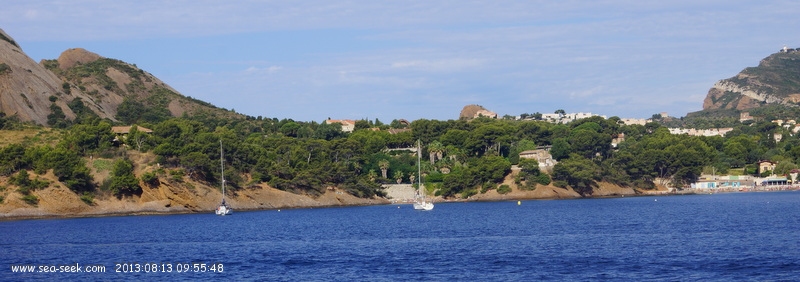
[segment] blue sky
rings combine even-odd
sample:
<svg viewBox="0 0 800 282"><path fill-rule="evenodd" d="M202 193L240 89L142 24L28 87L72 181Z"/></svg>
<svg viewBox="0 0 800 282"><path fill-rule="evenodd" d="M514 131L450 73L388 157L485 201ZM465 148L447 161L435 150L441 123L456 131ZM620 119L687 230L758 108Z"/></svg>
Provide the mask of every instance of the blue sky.
<svg viewBox="0 0 800 282"><path fill-rule="evenodd" d="M248 115L314 121L328 119L379 119L386 122L396 119L456 119L463 105L478 104L500 114L551 113L558 109L641 119L663 111L677 117L701 109L704 96L717 80L731 77L786 45L794 49L800 46L800 1L468 1L432 0L384 1L361 0L341 1L149 1L11 1L5 1L0 12L0 25L34 60L55 59L65 49L80 47L104 56L130 62L162 79L183 94Z"/></svg>

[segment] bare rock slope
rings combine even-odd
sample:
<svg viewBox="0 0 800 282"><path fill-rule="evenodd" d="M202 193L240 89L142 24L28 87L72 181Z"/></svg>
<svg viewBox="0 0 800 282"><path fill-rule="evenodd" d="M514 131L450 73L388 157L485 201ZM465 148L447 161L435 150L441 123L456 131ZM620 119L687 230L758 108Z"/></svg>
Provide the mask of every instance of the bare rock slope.
<svg viewBox="0 0 800 282"><path fill-rule="evenodd" d="M21 121L31 121L41 124L45 124L50 110L50 104L49 97L61 91L61 80L54 74L35 62L23 52L13 39L0 28L0 67L0 110L8 116L16 115ZM56 101L57 105L67 109L65 101Z"/></svg>
<svg viewBox="0 0 800 282"><path fill-rule="evenodd" d="M709 91L703 103L703 110L730 109L742 111L770 104L797 105L800 100L800 51L793 49L784 49L779 52L762 59L758 66L746 68L734 77L718 81Z"/></svg>
<svg viewBox="0 0 800 282"><path fill-rule="evenodd" d="M49 115L60 109L66 119L73 120L77 117L72 107L79 98L83 106L101 118L106 118L114 121L118 120L118 111L122 103L128 101L147 109L155 109L173 116L202 113L220 117L241 117L241 115L183 95L153 75L140 69L135 65L118 60L104 57L81 48L66 49L56 60L43 60L38 64L25 54L16 42L0 29L0 110L8 116L15 116L22 121L28 121L47 126Z"/></svg>

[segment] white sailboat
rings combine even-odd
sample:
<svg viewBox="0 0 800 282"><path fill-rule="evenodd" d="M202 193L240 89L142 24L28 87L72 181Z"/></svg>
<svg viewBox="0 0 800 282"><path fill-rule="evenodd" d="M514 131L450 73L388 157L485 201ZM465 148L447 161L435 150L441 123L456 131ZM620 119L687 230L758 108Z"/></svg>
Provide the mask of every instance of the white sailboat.
<svg viewBox="0 0 800 282"><path fill-rule="evenodd" d="M233 213L233 209L226 203L225 198L225 190L224 167L224 163L222 143L220 139L220 156L221 168L222 196L222 200L216 209L215 213L220 216L229 215Z"/></svg>
<svg viewBox="0 0 800 282"><path fill-rule="evenodd" d="M427 198L425 195L425 190L421 183L421 177L422 179L421 170L421 149L419 139L418 141L418 146L417 151L418 159L417 163L418 167L418 172L417 176L418 184L418 189L415 195L415 200L413 206L415 210L423 210L428 211L433 209L434 205L431 199Z"/></svg>

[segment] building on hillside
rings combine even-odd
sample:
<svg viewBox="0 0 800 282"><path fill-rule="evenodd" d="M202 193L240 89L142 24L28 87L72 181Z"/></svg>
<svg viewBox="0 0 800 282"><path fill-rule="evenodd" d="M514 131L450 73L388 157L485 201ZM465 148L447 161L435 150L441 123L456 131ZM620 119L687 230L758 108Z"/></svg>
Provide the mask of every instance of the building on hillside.
<svg viewBox="0 0 800 282"><path fill-rule="evenodd" d="M561 123L563 124L582 119L592 117L598 116L605 119L608 117L601 115L590 113L578 112L580 113L569 113L561 114L557 113L549 114L542 114L542 120L547 121L553 123Z"/></svg>
<svg viewBox="0 0 800 282"><path fill-rule="evenodd" d="M549 152L550 147L548 146L546 147L540 147L534 150L530 150L524 151L519 153L519 159L535 159L538 163L540 170L548 170L554 166L558 162L553 159L551 154Z"/></svg>
<svg viewBox="0 0 800 282"><path fill-rule="evenodd" d="M788 53L800 51L800 48L792 49L794 48L788 48L785 44L784 47L780 49L780 52L783 53Z"/></svg>
<svg viewBox="0 0 800 282"><path fill-rule="evenodd" d="M112 133L113 133L117 135L124 135L122 136L129 134L129 133L133 127L136 127L136 130L140 132L149 133L150 133L154 132L150 129L135 125L132 126L113 126L111 129Z"/></svg>
<svg viewBox="0 0 800 282"><path fill-rule="evenodd" d="M777 163L771 161L765 160L763 160L759 162L758 161L759 169L758 171L760 175L761 174L768 171L771 172L775 170Z"/></svg>
<svg viewBox="0 0 800 282"><path fill-rule="evenodd" d="M648 122L648 120L646 119L624 118L623 118L619 120L624 123L622 124L629 125L646 125Z"/></svg>
<svg viewBox="0 0 800 282"><path fill-rule="evenodd" d="M785 120L778 119L776 120L772 120L772 122L795 133L797 132L797 123L796 121L791 119Z"/></svg>
<svg viewBox="0 0 800 282"><path fill-rule="evenodd" d="M613 137L611 143L612 148L617 148L617 146L621 143L625 141L625 134L623 133L619 133L619 134Z"/></svg>
<svg viewBox="0 0 800 282"><path fill-rule="evenodd" d="M671 134L679 135L680 134L684 134L692 136L704 136L708 137L711 136L723 136L729 132L733 130L733 128L719 128L705 129L683 128L668 128Z"/></svg>
<svg viewBox="0 0 800 282"><path fill-rule="evenodd" d="M732 189L737 190L743 187L752 187L756 181L750 176L742 176L732 175L712 176L706 175L700 177L697 182L691 184L691 188L698 189Z"/></svg>
<svg viewBox="0 0 800 282"><path fill-rule="evenodd" d="M555 123L560 123L561 121L564 117L565 116L561 114L557 114L553 113L555 114L542 114L542 120Z"/></svg>
<svg viewBox="0 0 800 282"><path fill-rule="evenodd" d="M325 122L326 124L330 124L339 123L341 126L341 130L344 132L353 132L355 127L355 121L353 120L336 120L328 118Z"/></svg>
<svg viewBox="0 0 800 282"><path fill-rule="evenodd" d="M483 117L487 117L496 119L498 115L497 113L487 110L483 109L482 110L478 110L475 115L474 118Z"/></svg>
<svg viewBox="0 0 800 282"><path fill-rule="evenodd" d="M754 119L750 114L749 112L741 112L740 115L739 121L741 122L753 120Z"/></svg>
<svg viewBox="0 0 800 282"><path fill-rule="evenodd" d="M130 126L113 126L111 129L112 133L116 136L112 142L116 145L118 145L126 140L129 133L135 127L138 132L144 132L142 133L152 134L153 131L150 129L135 125Z"/></svg>
<svg viewBox="0 0 800 282"><path fill-rule="evenodd" d="M153 131L150 129L135 125L131 126L113 126L111 129L112 133L114 133L120 140L124 140L125 137L129 134L131 130L135 127L138 132L141 132L151 134Z"/></svg>
<svg viewBox="0 0 800 282"><path fill-rule="evenodd" d="M778 178L767 178L763 180L762 179L761 185L764 186L783 185L788 185L790 181L786 178L784 177L780 177Z"/></svg>

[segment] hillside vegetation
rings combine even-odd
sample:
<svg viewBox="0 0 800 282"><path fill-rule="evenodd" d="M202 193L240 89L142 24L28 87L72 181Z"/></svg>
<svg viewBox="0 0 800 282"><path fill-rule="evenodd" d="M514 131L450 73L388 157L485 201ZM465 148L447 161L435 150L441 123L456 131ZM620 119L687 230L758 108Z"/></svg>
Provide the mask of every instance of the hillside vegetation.
<svg viewBox="0 0 800 282"><path fill-rule="evenodd" d="M163 201L163 207L181 206L190 210L199 210L211 206L217 198L213 193L220 184L220 140L223 146L226 178L232 196L251 195L268 187L317 199L333 188L362 198L383 198L382 183L412 182L416 175L416 155L408 150L386 150L396 148L413 148L420 140L424 159L422 164L423 180L432 193L446 199L465 198L495 190L500 194L515 190L535 190L539 187L561 187L591 197L602 183L647 190L661 184L683 187L696 180L705 167L723 173L732 168L744 168L745 173L755 173L754 165L758 160L769 159L779 163L775 173L784 174L795 168L800 154L800 141L785 128L769 122L741 124L725 137L697 137L671 134L658 124L624 126L618 118L591 117L566 124L555 124L539 121L520 121L480 118L473 120L415 120L410 125L411 131L391 135L384 129L403 126L397 120L388 125L377 121L358 121L355 133L343 133L337 124L270 119L223 119L198 115L190 117L171 118L155 123L136 119L139 125L154 131L150 134L135 129L122 139L111 132L111 121L90 117L59 131L57 142L29 142L13 143L0 147L0 174L7 180L2 197L18 199L32 206L37 204L38 191L65 189L89 206L109 197ZM535 160L519 160L519 152L547 145L558 163L549 172L541 171ZM613 149L610 139L624 132L626 140ZM513 163L521 167L511 184L507 183ZM18 129L3 129L2 134L18 134ZM773 137L778 134L786 136L778 142ZM201 203L190 201L186 197L202 199ZM4 124L12 126L15 122L4 119Z"/></svg>

